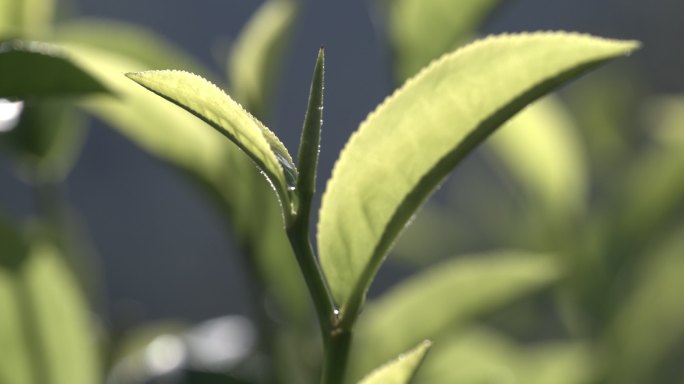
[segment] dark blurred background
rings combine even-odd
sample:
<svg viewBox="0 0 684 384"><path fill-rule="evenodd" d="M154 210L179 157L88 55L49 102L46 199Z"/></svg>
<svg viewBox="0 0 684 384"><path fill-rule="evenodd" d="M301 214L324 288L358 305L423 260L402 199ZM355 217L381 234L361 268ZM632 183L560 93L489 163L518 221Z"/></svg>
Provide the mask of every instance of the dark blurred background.
<svg viewBox="0 0 684 384"><path fill-rule="evenodd" d="M174 172L139 149L112 130L94 121L82 155L68 181L68 198L82 217L97 252L105 286L108 317L115 328L126 327L153 319L176 318L192 321L247 311L245 284L230 236L200 193ZM310 74L318 47L325 45L327 60L326 102L319 184L321 192L340 149L362 119L392 90L386 46L374 28L371 3L363 1L309 1L299 22L276 97L276 110L268 125L280 135L291 152L295 152L309 85ZM651 93L675 93L684 91L684 58L681 47L684 30L684 3L680 0L511 0L486 24L484 33L542 30L574 30L607 37L641 40L644 48L622 65L639 74L632 80ZM225 60L231 42L261 1L209 0L188 1L178 0L71 0L63 3L64 14L122 20L146 26L188 51L221 76L224 72ZM5 161L0 161L0 205L15 216L33 212L30 191L17 180Z"/></svg>

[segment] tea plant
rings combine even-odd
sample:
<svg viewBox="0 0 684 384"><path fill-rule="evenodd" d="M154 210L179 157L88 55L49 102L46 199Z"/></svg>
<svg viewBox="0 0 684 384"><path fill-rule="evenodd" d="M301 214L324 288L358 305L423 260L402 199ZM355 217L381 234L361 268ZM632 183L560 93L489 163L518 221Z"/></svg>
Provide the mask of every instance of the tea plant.
<svg viewBox="0 0 684 384"><path fill-rule="evenodd" d="M309 237L323 105L323 51L316 62L297 164L272 132L211 83L184 71L160 71L129 73L131 79L191 112L232 141L222 141L189 114L174 108L122 77L119 73L168 66L204 73L201 67L143 31L118 24L75 23L59 25L51 38L58 46L16 43L5 45L1 62L12 66L13 82L2 83L2 96L33 102L52 93L90 95L78 105L107 121L140 146L180 169L207 191L237 233L254 286L255 313L264 351L278 361L291 361L308 336L309 320L306 292L293 268L298 264L317 313L324 353L321 382L334 383L361 379L365 382L408 382L431 346L424 339L440 342L455 323L538 289L559 278L557 267L548 255L525 252L505 252L474 260L454 260L427 271L371 304L364 305L368 288L399 233L428 196L460 161L506 120L529 103L579 75L612 58L631 52L636 44L563 33L540 33L491 37L443 57L412 78L363 122L341 155L324 195L318 223L318 252L314 252ZM292 22L297 5L288 1L267 1L232 56L233 91L246 108L262 119L268 109L269 80L264 76L282 45L281 38ZM37 325L38 334L52 334L44 345L32 344L27 350L44 355L39 359L16 357L23 364L13 370L0 369L13 381L33 367L52 367L44 370L37 382L52 382L52 370L66 372L54 382L93 382L93 373L79 377L79 368L61 371L62 358L78 361L86 347L65 356L49 346L70 344L69 335L58 334L62 323L55 321ZM287 324L276 324L261 308L262 297L276 297ZM306 372L298 378L287 377L287 370L276 368L260 377L266 381L297 382L313 380ZM8 225L3 233L3 245L12 248L22 236ZM8 301L10 310L23 303L44 302L43 289L37 289L33 300ZM83 303L65 311L64 321L84 316ZM8 268L8 292L15 292L17 269ZM484 336L465 348L474 351L487 344ZM369 374L371 369L407 351L405 358L394 360ZM3 329L7 335L17 335L15 322ZM318 371L313 361L301 371ZM25 58L19 63L6 58L11 55ZM76 328L82 340L87 325ZM129 35L125 44L112 36ZM276 198L254 165L265 175ZM452 294L479 286L463 296ZM21 312L20 318L31 320L32 314ZM37 73L51 74L42 79L32 77ZM443 344L453 352L460 346ZM22 350L22 340L12 344ZM55 62L43 68L43 61ZM78 76L65 76L73 70ZM290 341L284 349L282 339Z"/></svg>
<svg viewBox="0 0 684 384"><path fill-rule="evenodd" d="M177 71L157 71L127 74L130 78L202 119L236 144L252 159L272 185L281 205L285 228L313 301L318 316L325 353L322 377L324 383L343 382L354 326L373 278L395 239L419 206L461 159L507 119L535 99L571 78L611 58L634 50L634 43L617 42L564 33L539 33L488 38L440 59L409 81L372 113L350 140L338 161L323 198L318 229L320 268L309 241L309 216L314 183L321 123L323 78L323 53L319 54L313 79L309 105L304 124L297 168L285 148L272 132L211 83L189 73ZM420 358L397 360L381 369L405 373L396 382L407 382L416 367L405 368L404 364L418 365ZM425 354L424 346L410 353Z"/></svg>

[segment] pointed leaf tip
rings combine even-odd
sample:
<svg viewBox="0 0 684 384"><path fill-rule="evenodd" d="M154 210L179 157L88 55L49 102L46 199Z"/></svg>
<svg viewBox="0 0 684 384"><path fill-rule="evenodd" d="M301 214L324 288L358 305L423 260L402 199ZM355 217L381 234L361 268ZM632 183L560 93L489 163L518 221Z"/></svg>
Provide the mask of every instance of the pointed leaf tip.
<svg viewBox="0 0 684 384"><path fill-rule="evenodd" d="M320 48L316 61L311 83L308 105L304 120L299 149L298 158L299 176L297 180L297 190L300 201L299 209L304 209L299 213L308 216L311 202L315 190L317 166L319 157L320 135L322 124L323 113L324 81L324 51Z"/></svg>

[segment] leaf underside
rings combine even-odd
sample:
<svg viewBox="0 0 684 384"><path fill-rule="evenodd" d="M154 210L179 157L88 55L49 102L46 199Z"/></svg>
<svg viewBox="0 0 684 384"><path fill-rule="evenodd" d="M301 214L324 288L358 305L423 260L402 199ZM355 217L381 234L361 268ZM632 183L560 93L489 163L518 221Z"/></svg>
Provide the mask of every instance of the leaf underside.
<svg viewBox="0 0 684 384"><path fill-rule="evenodd" d="M272 184L280 199L286 218L292 212L290 195L296 181L297 173L291 157L283 145L272 132L215 85L197 75L182 71L163 70L161 71L149 71L126 74L129 78L151 91L179 106L201 119L227 137L246 153L264 173Z"/></svg>
<svg viewBox="0 0 684 384"><path fill-rule="evenodd" d="M616 41L569 33L533 33L491 37L475 43L435 61L380 105L362 124L346 145L335 167L322 201L318 231L318 241L321 264L343 318L348 315L353 318L359 310L371 281L394 240L417 209L451 170L496 128L528 104L571 79L612 58L626 54L638 47L635 42Z"/></svg>

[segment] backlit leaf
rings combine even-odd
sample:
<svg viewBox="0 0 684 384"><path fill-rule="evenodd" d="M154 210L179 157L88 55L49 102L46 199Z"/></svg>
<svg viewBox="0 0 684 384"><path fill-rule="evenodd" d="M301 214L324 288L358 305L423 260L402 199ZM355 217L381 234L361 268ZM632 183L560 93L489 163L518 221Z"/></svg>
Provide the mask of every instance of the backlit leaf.
<svg viewBox="0 0 684 384"><path fill-rule="evenodd" d="M359 382L359 384L406 384L410 383L423 360L431 345L430 341L424 341L412 350L402 354L397 358L382 366L376 369Z"/></svg>
<svg viewBox="0 0 684 384"><path fill-rule="evenodd" d="M218 87L199 76L187 72L163 70L165 71L149 71L127 74L128 77L151 91L183 108L198 117L227 137L245 152L265 174L273 185L280 199L285 217L288 218L293 212L292 200L290 196L296 181L296 169L289 154L283 145L273 133L226 94Z"/></svg>
<svg viewBox="0 0 684 384"><path fill-rule="evenodd" d="M584 35L564 33L534 33L491 37L480 41L436 61L408 82L374 111L351 138L337 162L323 198L318 233L321 263L335 298L341 309L341 316L355 317L377 270L396 237L421 204L461 160L501 124L528 104L553 89L608 60L629 53L637 47L637 43L602 39Z"/></svg>
<svg viewBox="0 0 684 384"><path fill-rule="evenodd" d="M456 258L436 265L403 282L376 300L369 303L360 317L356 327L350 366L354 374L362 373L425 339L439 341L442 334L448 330L455 330L500 307L548 286L559 278L559 271L551 256L510 251L484 255Z"/></svg>

